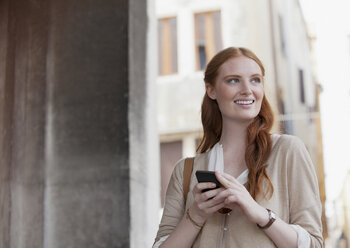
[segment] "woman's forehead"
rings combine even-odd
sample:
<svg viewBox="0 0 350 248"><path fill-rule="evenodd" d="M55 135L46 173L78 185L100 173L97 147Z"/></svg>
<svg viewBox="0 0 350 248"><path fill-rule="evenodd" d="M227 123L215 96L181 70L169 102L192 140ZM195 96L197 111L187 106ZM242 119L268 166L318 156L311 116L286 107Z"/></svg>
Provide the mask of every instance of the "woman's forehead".
<svg viewBox="0 0 350 248"><path fill-rule="evenodd" d="M256 62L252 59L245 56L241 56L237 57L234 57L229 59L223 63L219 69L219 76L232 75L242 75L242 76L246 75L248 76L256 74L262 75L262 71L258 63Z"/></svg>

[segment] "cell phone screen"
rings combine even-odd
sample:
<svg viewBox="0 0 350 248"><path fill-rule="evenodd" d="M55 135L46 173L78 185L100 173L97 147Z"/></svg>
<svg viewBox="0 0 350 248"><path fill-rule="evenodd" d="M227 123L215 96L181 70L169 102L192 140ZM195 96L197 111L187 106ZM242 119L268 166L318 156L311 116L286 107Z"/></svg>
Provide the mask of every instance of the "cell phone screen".
<svg viewBox="0 0 350 248"><path fill-rule="evenodd" d="M211 182L216 184L216 186L215 188L205 189L201 192L203 192L221 187L221 185L219 181L217 179L215 175L215 172L211 171L205 171L200 170L196 171L196 176L199 183L206 182Z"/></svg>

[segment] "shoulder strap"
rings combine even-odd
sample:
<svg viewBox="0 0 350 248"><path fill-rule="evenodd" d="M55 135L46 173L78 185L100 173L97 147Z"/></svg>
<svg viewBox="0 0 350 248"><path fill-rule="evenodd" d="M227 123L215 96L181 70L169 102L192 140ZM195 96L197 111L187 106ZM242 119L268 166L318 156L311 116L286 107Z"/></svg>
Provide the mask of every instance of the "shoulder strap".
<svg viewBox="0 0 350 248"><path fill-rule="evenodd" d="M193 168L194 158L195 157L185 158L184 170L183 183L184 200L186 204L187 197L189 190L190 181Z"/></svg>

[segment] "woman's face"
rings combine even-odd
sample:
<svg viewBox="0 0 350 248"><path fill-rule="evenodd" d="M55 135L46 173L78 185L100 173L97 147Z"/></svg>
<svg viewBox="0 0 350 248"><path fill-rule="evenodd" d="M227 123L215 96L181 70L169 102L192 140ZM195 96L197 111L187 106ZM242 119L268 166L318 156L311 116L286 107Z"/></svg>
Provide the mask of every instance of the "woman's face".
<svg viewBox="0 0 350 248"><path fill-rule="evenodd" d="M258 64L254 60L244 56L238 56L230 59L223 63L219 69L217 79L216 77L215 87L208 83L206 85L207 94L211 99L215 99L217 102L222 115L223 121L250 122L259 114L261 108L262 100L264 95L263 80L262 72Z"/></svg>

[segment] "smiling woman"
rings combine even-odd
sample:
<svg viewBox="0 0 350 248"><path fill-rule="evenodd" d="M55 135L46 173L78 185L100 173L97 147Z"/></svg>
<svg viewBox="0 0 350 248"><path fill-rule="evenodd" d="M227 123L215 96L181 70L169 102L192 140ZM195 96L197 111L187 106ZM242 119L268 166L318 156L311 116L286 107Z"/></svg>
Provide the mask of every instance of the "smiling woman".
<svg viewBox="0 0 350 248"><path fill-rule="evenodd" d="M262 81L262 73L258 64L253 60L244 56L237 57L234 57L226 61L220 68L216 79L214 83L208 82L206 84L207 93L209 97L217 102L221 111L223 122L224 123L231 121L246 121L250 122L253 118L257 116L260 110L264 92Z"/></svg>
<svg viewBox="0 0 350 248"><path fill-rule="evenodd" d="M219 52L207 65L204 78L206 90L202 105L202 121L204 134L197 150L199 153L194 159L193 169L189 184L192 194L188 194L184 188L185 182L184 171L185 160L179 161L174 170L168 186L163 215L153 248L160 247L322 247L321 208L316 174L308 153L303 143L295 136L270 134L273 123L273 113L264 93L264 67L254 53L247 49L231 47ZM197 183L194 175L197 170L216 171L215 176L222 186L217 189L215 184L208 182Z"/></svg>

